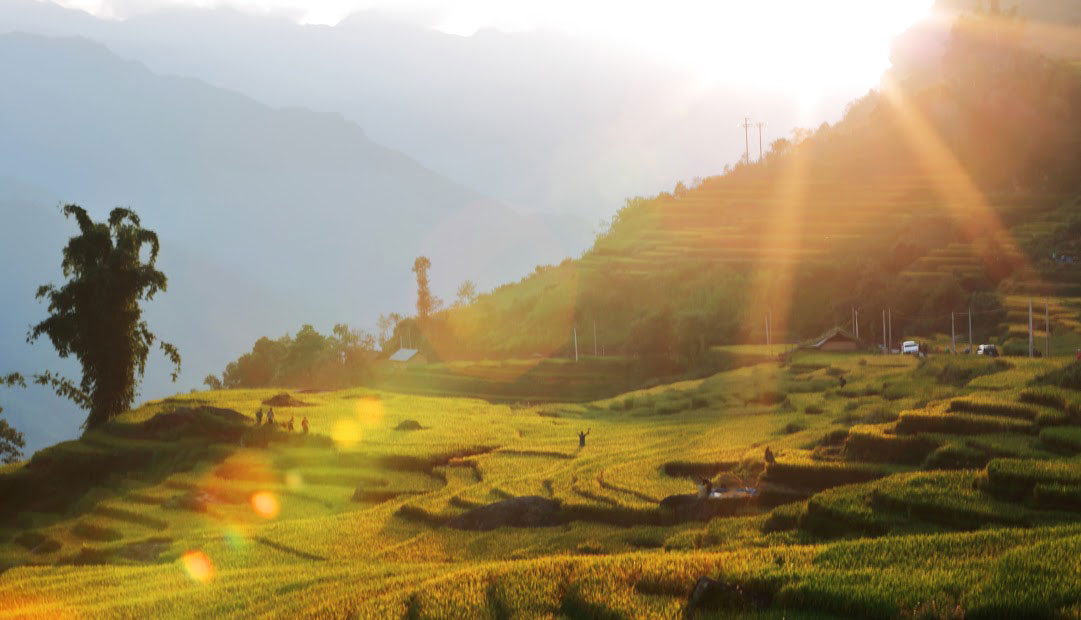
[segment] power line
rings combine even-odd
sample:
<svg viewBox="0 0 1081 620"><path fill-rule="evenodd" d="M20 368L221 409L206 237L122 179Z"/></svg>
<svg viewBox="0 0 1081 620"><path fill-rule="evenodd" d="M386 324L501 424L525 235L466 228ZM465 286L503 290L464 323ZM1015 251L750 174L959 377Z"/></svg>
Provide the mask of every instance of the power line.
<svg viewBox="0 0 1081 620"><path fill-rule="evenodd" d="M758 129L759 147L759 156L758 161L761 162L762 161L763 151L762 144L763 146L762 137L762 129L767 123L761 121L754 123Z"/></svg>
<svg viewBox="0 0 1081 620"><path fill-rule="evenodd" d="M754 125L749 117L745 117L741 125L745 130L745 153L744 162L749 164L749 129Z"/></svg>

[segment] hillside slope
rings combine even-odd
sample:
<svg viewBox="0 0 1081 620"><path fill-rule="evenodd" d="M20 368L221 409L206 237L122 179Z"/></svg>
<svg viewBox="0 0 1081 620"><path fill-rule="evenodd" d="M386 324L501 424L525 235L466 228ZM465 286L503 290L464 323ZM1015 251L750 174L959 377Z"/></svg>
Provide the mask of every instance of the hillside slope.
<svg viewBox="0 0 1081 620"><path fill-rule="evenodd" d="M860 333L868 343L883 342L883 312L889 309L895 348L903 338L949 333L951 312L973 311L976 340L1007 337L1001 316L1009 294L1058 296L1064 311L1058 327L1076 331L1081 283L1081 250L1075 242L1081 221L1077 172L1081 165L1081 74L1071 63L1034 54L1023 43L1024 23L1002 16L964 18L934 63L941 68L937 81L887 74L882 88L851 104L843 121L776 142L765 160L650 199L631 199L582 259L542 269L519 283L505 286L469 307L444 314L426 325L431 350L445 356L521 356L573 349L573 333L592 350L595 323L599 346L611 352L650 353L670 360L703 352L710 342L763 341L767 314L776 340L808 338L838 324L851 326L854 308L859 311Z"/></svg>

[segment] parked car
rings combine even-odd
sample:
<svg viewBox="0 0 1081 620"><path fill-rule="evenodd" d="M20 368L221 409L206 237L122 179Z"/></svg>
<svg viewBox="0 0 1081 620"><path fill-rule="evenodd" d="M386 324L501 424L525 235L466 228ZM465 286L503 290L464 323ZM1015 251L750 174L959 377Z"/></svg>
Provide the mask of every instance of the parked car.
<svg viewBox="0 0 1081 620"><path fill-rule="evenodd" d="M976 355L984 355L992 357L998 357L999 355L996 345L992 344L982 344L977 347Z"/></svg>
<svg viewBox="0 0 1081 620"><path fill-rule="evenodd" d="M911 354L915 355L920 353L920 348L918 343L914 341L905 341L902 343L901 354Z"/></svg>

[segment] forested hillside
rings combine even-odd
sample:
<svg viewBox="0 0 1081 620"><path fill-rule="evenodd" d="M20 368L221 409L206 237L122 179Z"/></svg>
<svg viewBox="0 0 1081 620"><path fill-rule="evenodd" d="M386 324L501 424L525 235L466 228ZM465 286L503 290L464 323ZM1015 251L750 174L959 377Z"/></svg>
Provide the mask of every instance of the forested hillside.
<svg viewBox="0 0 1081 620"><path fill-rule="evenodd" d="M893 337L950 332L950 313L972 309L976 339L1010 339L1008 316L1016 307L1016 295L1058 295L1056 320L1063 331L1076 330L1078 309L1067 297L1081 295L1079 187L1081 163L1081 73L1071 58L1047 57L1028 48L1025 22L1004 12L961 16L933 64L937 72L888 73L881 88L852 103L842 121L775 141L763 161L739 165L725 174L649 198L630 199L582 259L538 269L519 283L505 286L465 307L444 312L423 323L428 350L441 357L523 356L572 351L574 332L586 352L600 351L638 353L675 363L697 355L711 344L763 340L767 313L772 316L773 341L805 339L839 323L850 327L854 308L858 310L861 338L882 343L882 310L890 309Z"/></svg>

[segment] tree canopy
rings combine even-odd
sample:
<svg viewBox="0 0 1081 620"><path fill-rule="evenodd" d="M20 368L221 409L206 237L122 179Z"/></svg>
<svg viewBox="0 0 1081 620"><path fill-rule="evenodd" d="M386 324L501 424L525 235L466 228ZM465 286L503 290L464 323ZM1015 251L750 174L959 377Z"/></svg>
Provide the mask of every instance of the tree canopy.
<svg viewBox="0 0 1081 620"><path fill-rule="evenodd" d="M18 431L4 420L0 418L0 464L9 464L17 461L23 456L21 451L25 446L25 440L22 433ZM5 376L0 376L0 386L17 386L25 387L25 381L22 376L17 373L13 373ZM4 409L0 407L0 414Z"/></svg>
<svg viewBox="0 0 1081 620"><path fill-rule="evenodd" d="M415 259L413 271L416 275L417 289L417 300L416 305L418 318L422 320L426 319L431 313L438 311L442 304L441 300L430 293L428 271L431 266L430 260L424 256L420 256Z"/></svg>
<svg viewBox="0 0 1081 620"><path fill-rule="evenodd" d="M323 336L312 325L303 325L295 336L286 335L276 340L264 337L255 342L251 351L227 365L222 378L222 386L226 388L285 387L316 388L333 388L357 385L367 377L375 347L375 338L364 331L350 329L345 323L334 326L330 335Z"/></svg>
<svg viewBox="0 0 1081 620"><path fill-rule="evenodd" d="M94 222L82 207L71 203L61 209L66 217L74 217L81 233L71 238L63 251L62 270L67 281L63 286L43 285L37 291L37 298L49 300L49 316L30 330L26 340L33 342L43 335L48 337L62 359L74 355L83 368L79 384L50 372L33 376L35 382L52 388L59 394L89 411L85 428L96 427L129 408L134 400L138 381L143 376L149 351L156 343L174 366L172 378L175 382L180 372L181 359L177 347L156 337L142 318L141 302L151 300L156 293L167 290L167 277L155 267L159 251L159 241L156 232L143 228L136 212L125 208L114 208L106 222ZM149 256L143 260L144 248Z"/></svg>

